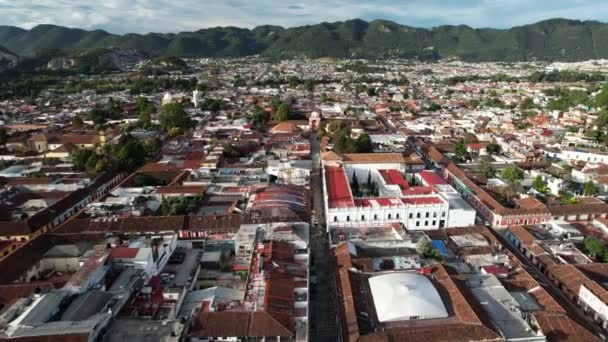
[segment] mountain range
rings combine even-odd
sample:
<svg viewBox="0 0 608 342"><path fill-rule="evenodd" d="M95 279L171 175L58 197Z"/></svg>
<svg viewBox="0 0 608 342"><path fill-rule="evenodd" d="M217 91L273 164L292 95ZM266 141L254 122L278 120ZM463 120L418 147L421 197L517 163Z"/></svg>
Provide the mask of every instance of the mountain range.
<svg viewBox="0 0 608 342"><path fill-rule="evenodd" d="M549 60L573 61L604 58L608 58L608 24L595 21L583 21L563 19L553 19L508 29L474 28L467 26L441 26L429 29L412 27L385 20L366 21L355 19L346 21L289 28L275 26L260 26L250 29L231 27L221 27L202 29L197 31L166 34L155 33L115 35L102 30L89 31L52 25L40 25L28 30L11 26L0 26L0 46L23 56L31 56L48 49L69 49L80 50L104 48L118 48L140 51L152 56L207 57L239 57L259 54L279 58L305 57L368 58L409 58L434 59L454 57L470 61L504 61Z"/></svg>

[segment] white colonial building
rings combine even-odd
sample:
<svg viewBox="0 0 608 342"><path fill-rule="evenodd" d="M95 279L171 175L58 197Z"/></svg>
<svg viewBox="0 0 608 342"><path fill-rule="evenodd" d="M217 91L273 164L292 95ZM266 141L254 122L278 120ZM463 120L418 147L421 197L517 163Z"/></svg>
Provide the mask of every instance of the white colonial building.
<svg viewBox="0 0 608 342"><path fill-rule="evenodd" d="M403 224L407 230L428 230L441 228L470 226L474 224L476 212L461 198L459 194L438 175L432 171L424 171L417 174L404 174L405 164L402 154L387 153L338 155L331 152L323 155L324 195L327 228L363 228L398 223ZM354 195L351 186L355 176L360 187L358 196ZM416 182L421 185L411 186L406 179Z"/></svg>

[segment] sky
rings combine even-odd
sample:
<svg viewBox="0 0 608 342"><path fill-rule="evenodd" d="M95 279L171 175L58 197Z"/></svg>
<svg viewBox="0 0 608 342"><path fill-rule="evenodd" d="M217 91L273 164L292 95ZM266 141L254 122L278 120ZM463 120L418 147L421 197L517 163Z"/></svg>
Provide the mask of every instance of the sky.
<svg viewBox="0 0 608 342"><path fill-rule="evenodd" d="M602 0L358 0L144 0L109 0L93 1L71 0L0 0L0 25L11 25L28 29L40 24L51 24L88 29L102 29L116 34L133 33L193 31L203 28L221 26L234 26L250 28L267 24L289 27L359 18L366 20L385 19L416 27L427 27L465 24L476 28L483 27L505 28L532 23L549 18L562 18L606 21L608 17L608 1Z"/></svg>

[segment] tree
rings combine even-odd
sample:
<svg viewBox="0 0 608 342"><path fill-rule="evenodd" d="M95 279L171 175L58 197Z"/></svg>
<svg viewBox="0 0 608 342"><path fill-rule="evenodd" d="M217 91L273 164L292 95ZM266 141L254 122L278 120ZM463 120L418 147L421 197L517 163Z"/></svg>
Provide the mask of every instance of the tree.
<svg viewBox="0 0 608 342"><path fill-rule="evenodd" d="M79 171L83 171L87 170L87 165L90 164L89 160L96 157L96 152L91 149L77 149L72 156L72 163L74 164L74 168Z"/></svg>
<svg viewBox="0 0 608 342"><path fill-rule="evenodd" d="M355 90L356 94L359 94L367 91L367 87L365 85L361 84L357 84L355 87Z"/></svg>
<svg viewBox="0 0 608 342"><path fill-rule="evenodd" d="M374 182L373 184L372 182L372 191L373 197L379 197L379 189Z"/></svg>
<svg viewBox="0 0 608 342"><path fill-rule="evenodd" d="M592 196L596 194L597 193L597 189L595 185L592 180L590 180L585 184L584 188L583 193L585 196Z"/></svg>
<svg viewBox="0 0 608 342"><path fill-rule="evenodd" d="M163 196L161 200L160 213L162 216L166 216L170 215L171 208L168 199L167 201L167 197Z"/></svg>
<svg viewBox="0 0 608 342"><path fill-rule="evenodd" d="M111 165L107 158L102 158L98 160L95 166L95 172L99 172L98 173L107 171L110 169Z"/></svg>
<svg viewBox="0 0 608 342"><path fill-rule="evenodd" d="M255 106L252 117L252 126L259 128L263 127L270 119L270 114L267 112L262 108L258 106Z"/></svg>
<svg viewBox="0 0 608 342"><path fill-rule="evenodd" d="M120 149L117 156L117 166L119 171L133 171L143 164L145 161L146 151L142 144L134 138L129 138L128 140Z"/></svg>
<svg viewBox="0 0 608 342"><path fill-rule="evenodd" d="M108 120L112 120L121 118L123 110L120 101L116 101L110 98L108 102L105 106L98 106L89 111L88 115L89 119L93 121L96 125L105 124Z"/></svg>
<svg viewBox="0 0 608 342"><path fill-rule="evenodd" d="M184 130L182 128L178 127L171 127L167 133L169 137L174 138L178 136L183 134L184 132Z"/></svg>
<svg viewBox="0 0 608 342"><path fill-rule="evenodd" d="M442 108L441 105L438 104L434 102L431 102L428 106L428 110L433 111L437 111L441 109Z"/></svg>
<svg viewBox="0 0 608 342"><path fill-rule="evenodd" d="M416 250L420 255L430 259L434 259L439 261L442 259L441 255L438 250L434 249L430 241L426 239L422 239L417 243Z"/></svg>
<svg viewBox="0 0 608 342"><path fill-rule="evenodd" d="M177 103L170 103L162 106L159 116L159 120L161 127L168 131L172 128L176 128L187 129L193 126L193 122L183 108L181 104Z"/></svg>
<svg viewBox="0 0 608 342"><path fill-rule="evenodd" d="M89 119L93 121L96 125L105 124L107 120L107 112L100 108L93 108L88 114Z"/></svg>
<svg viewBox="0 0 608 342"><path fill-rule="evenodd" d="M460 139L454 146L454 153L457 159L461 161L463 161L468 158L468 155L467 146L464 140L465 139Z"/></svg>
<svg viewBox="0 0 608 342"><path fill-rule="evenodd" d="M528 110L534 108L534 103L532 98L526 97L520 104L520 109L523 110Z"/></svg>
<svg viewBox="0 0 608 342"><path fill-rule="evenodd" d="M183 196L185 197L163 197L161 200L160 213L164 216L180 215L184 215L194 211L198 206L200 202L204 199L203 196L189 197Z"/></svg>
<svg viewBox="0 0 608 342"><path fill-rule="evenodd" d="M523 172L516 166L512 164L511 164L501 171L501 177L504 181L509 182L517 182L523 179Z"/></svg>
<svg viewBox="0 0 608 342"><path fill-rule="evenodd" d="M234 79L233 85L235 88L240 87L245 87L246 85L246 81L241 77L240 76L236 76Z"/></svg>
<svg viewBox="0 0 608 342"><path fill-rule="evenodd" d="M363 188L362 193L365 196L373 196L375 188L374 190L374 188L375 184L373 184L371 176L371 172L372 171L368 172L367 179L365 183Z"/></svg>
<svg viewBox="0 0 608 342"><path fill-rule="evenodd" d="M315 81L310 79L308 79L304 81L304 88L308 91L313 91L315 86Z"/></svg>
<svg viewBox="0 0 608 342"><path fill-rule="evenodd" d="M377 94L377 90L375 89L377 88L371 87L367 89L367 95L371 97L372 96L376 96Z"/></svg>
<svg viewBox="0 0 608 342"><path fill-rule="evenodd" d="M359 196L360 192L360 188L357 176L355 171L353 171L352 189L353 195L358 196Z"/></svg>
<svg viewBox="0 0 608 342"><path fill-rule="evenodd" d="M495 143L488 143L486 146L486 150L488 154L492 155L499 154L501 151L501 147L499 144Z"/></svg>
<svg viewBox="0 0 608 342"><path fill-rule="evenodd" d="M159 137L155 137L153 138L145 141L143 146L146 152L146 156L148 157L152 157L156 155L160 150L162 147L162 142L160 138Z"/></svg>
<svg viewBox="0 0 608 342"><path fill-rule="evenodd" d="M564 190L560 190L559 193L559 199L561 204L574 204L576 203L576 199L571 192Z"/></svg>
<svg viewBox="0 0 608 342"><path fill-rule="evenodd" d="M541 175L538 175L534 180L532 184L532 188L536 190L544 193L547 189L547 184L543 179Z"/></svg>
<svg viewBox="0 0 608 342"><path fill-rule="evenodd" d="M46 173L40 170L32 172L31 172L27 174L28 177L35 178L42 178L47 176ZM29 217L29 215L25 217ZM27 215L26 213L23 214Z"/></svg>
<svg viewBox="0 0 608 342"><path fill-rule="evenodd" d="M506 194L508 198L515 194L521 191L521 184L520 182L523 178L523 172L513 164L511 164L501 171L501 178L508 184L505 188Z"/></svg>
<svg viewBox="0 0 608 342"><path fill-rule="evenodd" d="M318 126L316 132L317 136L319 140L320 141L323 137L327 135L327 133L326 129L327 125L326 122L322 121L321 121Z"/></svg>
<svg viewBox="0 0 608 342"><path fill-rule="evenodd" d="M334 120L325 126L325 129L330 136L332 136L337 137L340 133L344 133L345 134L350 135L351 131L350 132L350 127L347 122L348 121L340 120Z"/></svg>
<svg viewBox="0 0 608 342"><path fill-rule="evenodd" d="M368 134L364 133L357 138L355 145L356 145L356 149L358 153L369 153L373 152L373 148L371 140Z"/></svg>
<svg viewBox="0 0 608 342"><path fill-rule="evenodd" d="M604 109L597 113L596 118L594 121L594 125L596 126L595 137L597 141L607 140L606 138L608 135L608 110Z"/></svg>
<svg viewBox="0 0 608 342"><path fill-rule="evenodd" d="M229 144L225 144L221 147L223 147L223 153L227 158L238 159L236 158L241 158L243 156L243 152L237 147L235 145Z"/></svg>
<svg viewBox="0 0 608 342"><path fill-rule="evenodd" d="M604 86L604 87L601 92L596 95L595 100L595 105L598 107L603 107L603 108L608 106L608 86Z"/></svg>
<svg viewBox="0 0 608 342"><path fill-rule="evenodd" d="M566 135L566 131L565 131L561 130L563 131L558 131L553 134L553 138L558 142L561 143L564 139Z"/></svg>
<svg viewBox="0 0 608 342"><path fill-rule="evenodd" d="M604 109L597 113L596 118L594 122L595 125L598 126L598 129L602 129L607 127L605 126L608 126L608 110Z"/></svg>
<svg viewBox="0 0 608 342"><path fill-rule="evenodd" d="M335 139L334 146L334 151L338 153L352 153L356 152L356 146L353 140L346 132L342 131L337 134L337 135Z"/></svg>
<svg viewBox="0 0 608 342"><path fill-rule="evenodd" d="M289 108L287 104L282 102L277 108L276 112L275 113L275 120L280 121L284 121L289 120Z"/></svg>
<svg viewBox="0 0 608 342"><path fill-rule="evenodd" d="M85 169L89 171L94 170L96 169L99 159L100 161L100 157L97 153L93 152L87 160L85 164Z"/></svg>
<svg viewBox="0 0 608 342"><path fill-rule="evenodd" d="M301 83L301 80L296 76L292 75L288 77L287 78L287 82L291 88L295 87Z"/></svg>
<svg viewBox="0 0 608 342"><path fill-rule="evenodd" d="M8 135L7 131L5 127L0 127L0 145L5 145L8 139Z"/></svg>
<svg viewBox="0 0 608 342"><path fill-rule="evenodd" d="M479 160L477 167L477 172L481 175L486 178L490 178L494 177L496 171L495 170L492 164L492 158L488 155L483 155Z"/></svg>
<svg viewBox="0 0 608 342"><path fill-rule="evenodd" d="M600 262L604 261L606 256L606 248L602 242L598 239L592 236L589 236L584 239L584 247L587 252L596 258Z"/></svg>
<svg viewBox="0 0 608 342"><path fill-rule="evenodd" d="M502 108L504 107L504 104L499 98L495 97L491 97L487 99L485 103L485 106L489 107Z"/></svg>
<svg viewBox="0 0 608 342"><path fill-rule="evenodd" d="M140 97L137 101L138 123L139 126L145 128L151 126L151 116L156 110L154 104L149 101L144 97Z"/></svg>
<svg viewBox="0 0 608 342"><path fill-rule="evenodd" d="M479 100L475 99L472 99L467 102L467 107L470 109L476 109L480 104Z"/></svg>
<svg viewBox="0 0 608 342"><path fill-rule="evenodd" d="M416 250L419 254L424 255L429 253L432 249L432 245L430 241L426 239L422 239L417 243L416 248Z"/></svg>
<svg viewBox="0 0 608 342"><path fill-rule="evenodd" d="M207 110L215 112L219 110L225 108L226 104L222 99L205 98L203 102L201 103L200 108L203 110Z"/></svg>

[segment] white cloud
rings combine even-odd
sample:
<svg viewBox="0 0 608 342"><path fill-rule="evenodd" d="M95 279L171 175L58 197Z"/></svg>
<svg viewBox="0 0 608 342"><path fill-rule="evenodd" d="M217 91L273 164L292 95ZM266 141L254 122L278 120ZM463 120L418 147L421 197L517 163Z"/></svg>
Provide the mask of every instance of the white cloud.
<svg viewBox="0 0 608 342"><path fill-rule="evenodd" d="M506 27L525 24L549 18L560 17L604 20L602 13L608 12L608 2L600 2L593 0L363 0L219 0L108 0L84 3L79 0L40 0L34 1L0 0L0 15L4 24L30 28L39 24L52 24L89 29L100 28L116 33L137 32L166 32L189 31L207 27L226 26L252 27L264 24L279 25L289 27L328 21L335 21L356 18L370 19L383 18L414 26L434 26L444 24L465 24L476 27Z"/></svg>

